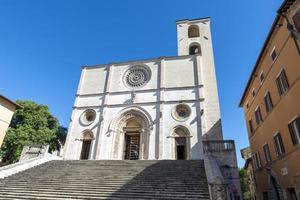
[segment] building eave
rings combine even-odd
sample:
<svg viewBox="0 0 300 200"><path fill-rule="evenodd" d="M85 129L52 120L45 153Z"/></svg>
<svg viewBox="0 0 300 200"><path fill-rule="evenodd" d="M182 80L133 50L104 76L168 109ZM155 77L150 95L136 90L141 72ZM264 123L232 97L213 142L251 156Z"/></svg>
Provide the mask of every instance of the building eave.
<svg viewBox="0 0 300 200"><path fill-rule="evenodd" d="M101 68L109 66L114 66L130 64L129 65L137 64L145 62L157 62L157 61L165 59L165 60L176 59L181 59L192 58L198 55L196 53L195 55L191 55L173 56L163 56L154 58L140 59L128 61L114 62L109 63L105 64L92 65L88 65L82 66L82 69L100 68Z"/></svg>
<svg viewBox="0 0 300 200"><path fill-rule="evenodd" d="M1 98L10 103L11 104L13 104L16 108L17 109L24 108L22 106L18 104L6 97L0 94L0 98Z"/></svg>
<svg viewBox="0 0 300 200"><path fill-rule="evenodd" d="M260 52L257 60L252 71L249 79L245 88L241 99L239 105L239 107L241 107L248 89L255 74L256 70L266 48L267 47L276 27L277 24L283 13L285 13L296 0L285 0L280 7L277 12L277 14L275 19L268 34L263 46Z"/></svg>
<svg viewBox="0 0 300 200"><path fill-rule="evenodd" d="M275 29L278 22L281 17L280 15L277 15L273 23L265 41L261 50L258 56L258 58L255 64L253 69L252 70L251 74L248 80L242 96L239 105L239 107L241 107L244 100L247 92L251 83L253 78L255 77L255 73L263 56L267 46L268 46L269 42L271 39L273 35Z"/></svg>
<svg viewBox="0 0 300 200"><path fill-rule="evenodd" d="M277 12L280 13L285 13L293 4L296 0L285 0L280 7Z"/></svg>
<svg viewBox="0 0 300 200"><path fill-rule="evenodd" d="M194 22L201 21L199 22L204 21L209 21L210 19L210 17L204 17L202 18L198 18L188 19L184 19L176 20L176 24L181 23L190 22Z"/></svg>

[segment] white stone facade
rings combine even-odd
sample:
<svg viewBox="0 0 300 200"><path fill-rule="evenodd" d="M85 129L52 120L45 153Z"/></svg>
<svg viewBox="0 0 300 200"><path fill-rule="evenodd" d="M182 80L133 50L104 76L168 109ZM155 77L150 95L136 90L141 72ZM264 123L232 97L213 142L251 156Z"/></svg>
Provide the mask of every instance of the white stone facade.
<svg viewBox="0 0 300 200"><path fill-rule="evenodd" d="M204 159L202 144L202 140L212 139L219 140L223 139L221 127L219 103L216 80L209 18L193 20L182 20L177 22L178 46L178 56L159 58L85 67L82 68L82 72L69 127L69 130L65 146L64 159L80 159L84 135L88 130L91 141L88 159L124 159L124 124L127 119L136 118L142 126L140 144L140 159L176 159L175 144L176 128L180 127L186 131L187 145L187 159ZM187 106L189 110L189 116L182 120L174 118L174 108L180 104ZM82 118L86 109L93 109L96 113L95 119L86 124ZM199 36L189 38L188 31L191 25L198 27ZM193 55L189 55L191 46L195 44L200 45L200 51ZM136 83L138 87L132 87L129 85ZM141 71L136 72L132 69L136 68ZM137 82L145 78L145 82ZM133 75L128 72L131 68Z"/></svg>

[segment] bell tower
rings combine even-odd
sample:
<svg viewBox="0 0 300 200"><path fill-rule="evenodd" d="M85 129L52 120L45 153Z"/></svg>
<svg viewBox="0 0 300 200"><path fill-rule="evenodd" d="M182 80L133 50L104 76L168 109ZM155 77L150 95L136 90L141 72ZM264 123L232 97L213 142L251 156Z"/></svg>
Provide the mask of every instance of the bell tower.
<svg viewBox="0 0 300 200"><path fill-rule="evenodd" d="M210 28L210 18L199 18L197 19L190 19L192 20L185 19L176 21L177 29L178 56L193 55L197 55L196 60L198 64L198 71L201 72L201 84L203 84L203 94L205 94L205 100L202 106L204 119L203 126L206 129L202 131L205 132L203 139L219 140L223 139L221 123L221 118L220 114L219 101L217 89L217 82L216 78L214 61L212 41L211 33Z"/></svg>
<svg viewBox="0 0 300 200"><path fill-rule="evenodd" d="M189 20L185 19L176 21L177 29L177 36L178 52L178 56L187 55L199 54L201 55L204 48L203 47L208 41L206 40L210 40L210 18L200 18L202 19L197 19Z"/></svg>

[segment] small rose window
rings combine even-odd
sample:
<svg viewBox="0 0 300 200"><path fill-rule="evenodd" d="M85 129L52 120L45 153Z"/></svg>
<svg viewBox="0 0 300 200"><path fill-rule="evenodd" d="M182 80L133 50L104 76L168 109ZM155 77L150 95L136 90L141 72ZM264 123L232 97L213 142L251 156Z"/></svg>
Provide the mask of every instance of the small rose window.
<svg viewBox="0 0 300 200"><path fill-rule="evenodd" d="M96 114L95 110L91 109L87 109L89 110L84 111L82 115L81 116L80 120L83 125L89 125L94 122L96 118Z"/></svg>
<svg viewBox="0 0 300 200"><path fill-rule="evenodd" d="M189 106L185 104L180 104L176 105L173 109L172 114L174 116L172 117L179 121L183 121L187 120L190 116L191 114L191 110Z"/></svg>

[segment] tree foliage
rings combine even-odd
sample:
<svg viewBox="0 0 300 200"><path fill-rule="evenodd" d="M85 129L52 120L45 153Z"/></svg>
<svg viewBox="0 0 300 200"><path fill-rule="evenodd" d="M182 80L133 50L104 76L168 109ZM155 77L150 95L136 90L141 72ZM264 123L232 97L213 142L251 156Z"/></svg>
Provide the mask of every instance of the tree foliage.
<svg viewBox="0 0 300 200"><path fill-rule="evenodd" d="M243 198L245 200L250 200L251 198L250 192L250 188L249 186L250 184L249 177L246 170L242 168L240 169L239 170L239 174L241 187Z"/></svg>
<svg viewBox="0 0 300 200"><path fill-rule="evenodd" d="M9 161L10 163L18 161L24 145L33 144L50 144L50 151L59 150L61 146L65 141L67 130L66 128L60 126L59 122L55 117L51 115L47 106L37 104L31 101L18 101L16 102L24 108L18 109L15 113L13 117L0 151L1 155L3 161Z"/></svg>

